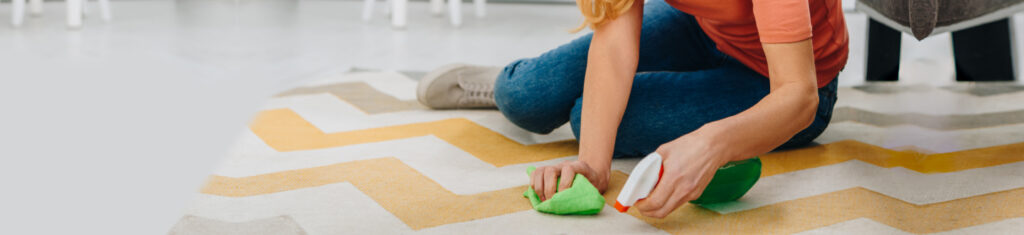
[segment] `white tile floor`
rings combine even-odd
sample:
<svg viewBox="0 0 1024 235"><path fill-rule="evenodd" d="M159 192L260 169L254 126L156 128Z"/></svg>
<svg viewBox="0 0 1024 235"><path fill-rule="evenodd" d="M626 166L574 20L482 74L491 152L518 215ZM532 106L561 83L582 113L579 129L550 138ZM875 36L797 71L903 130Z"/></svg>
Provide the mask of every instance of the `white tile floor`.
<svg viewBox="0 0 1024 235"><path fill-rule="evenodd" d="M67 30L63 21L63 3L47 1L44 16L27 18L22 28L0 27L0 105L4 112L0 127L5 145L0 156L20 156L17 160L2 164L3 185L24 190L3 201L3 212L44 219L17 224L34 229L60 229L46 221L63 221L64 227L110 231L107 224L85 222L99 211L119 215L141 215L149 219L121 229L153 229L149 232L127 231L114 234L138 234L163 233L176 220L187 197L214 166L245 123L268 95L319 73L328 73L352 67L425 71L445 63L462 62L500 66L518 58L534 56L579 36L566 33L581 21L576 8L570 5L489 4L487 19L471 18L471 8L466 7L464 26L455 29L442 18L430 16L425 2L411 2L407 30L390 29L382 9L370 23L360 21L361 1L295 0L200 0L154 1L113 1L114 22L104 23L94 16L86 19L83 30ZM918 43L905 36L902 83L946 84L953 80L948 35L940 35ZM851 38L851 59L840 81L846 86L862 83L865 17L853 12L847 16ZM0 4L0 19L9 19L10 4ZM1021 16L1017 16L1017 29L1024 27ZM26 176L33 176L34 181L21 181Z"/></svg>

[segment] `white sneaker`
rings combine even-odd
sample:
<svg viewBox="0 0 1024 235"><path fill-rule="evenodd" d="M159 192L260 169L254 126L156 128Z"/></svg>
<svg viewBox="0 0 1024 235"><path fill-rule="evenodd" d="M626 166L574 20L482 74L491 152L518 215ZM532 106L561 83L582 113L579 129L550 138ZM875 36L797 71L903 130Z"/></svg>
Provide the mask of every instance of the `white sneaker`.
<svg viewBox="0 0 1024 235"><path fill-rule="evenodd" d="M418 84L417 95L419 102L428 107L435 109L457 109L480 108L496 108L494 97L494 83L503 68L497 67L479 66L463 64L450 64L438 68L424 76Z"/></svg>

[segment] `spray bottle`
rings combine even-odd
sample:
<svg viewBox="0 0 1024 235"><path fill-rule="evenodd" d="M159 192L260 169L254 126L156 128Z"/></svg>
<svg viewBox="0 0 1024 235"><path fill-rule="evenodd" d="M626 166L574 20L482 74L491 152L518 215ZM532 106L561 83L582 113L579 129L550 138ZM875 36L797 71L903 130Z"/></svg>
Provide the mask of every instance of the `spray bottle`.
<svg viewBox="0 0 1024 235"><path fill-rule="evenodd" d="M718 169L712 179L699 198L690 202L699 205L733 201L741 197L756 183L760 176L761 162L759 158L754 158L738 161L730 162ZM655 152L642 159L632 171L616 201L615 208L621 212L626 212L634 203L647 197L658 183L664 171L662 163L662 156Z"/></svg>

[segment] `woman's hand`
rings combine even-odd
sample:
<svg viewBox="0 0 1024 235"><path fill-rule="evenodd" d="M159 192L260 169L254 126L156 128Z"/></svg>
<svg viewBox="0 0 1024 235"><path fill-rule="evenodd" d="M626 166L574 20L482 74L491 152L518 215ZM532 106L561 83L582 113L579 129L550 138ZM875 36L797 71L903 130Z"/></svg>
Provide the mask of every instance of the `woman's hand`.
<svg viewBox="0 0 1024 235"><path fill-rule="evenodd" d="M696 199L700 196L711 180L718 169L729 161L716 152L713 145L714 141L707 136L696 132L692 132L677 139L662 145L655 151L663 157L664 171L660 181L647 198L637 202L634 207L638 209L642 215L650 217L663 218L685 203Z"/></svg>
<svg viewBox="0 0 1024 235"><path fill-rule="evenodd" d="M535 169L531 175L531 184L541 201L545 201L554 195L556 191L556 186L558 191L562 191L571 187L574 176L578 173L584 176L603 194L608 184L609 177L608 170L598 171L592 168L587 164L578 160L573 161L568 161L552 166L545 166ZM556 184L556 181L559 177L561 178Z"/></svg>

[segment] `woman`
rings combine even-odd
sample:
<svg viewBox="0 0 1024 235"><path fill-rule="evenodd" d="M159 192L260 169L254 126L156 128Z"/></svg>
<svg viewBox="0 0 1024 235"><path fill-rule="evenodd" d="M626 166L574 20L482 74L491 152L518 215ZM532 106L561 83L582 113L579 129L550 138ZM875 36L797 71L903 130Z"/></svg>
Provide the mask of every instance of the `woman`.
<svg viewBox="0 0 1024 235"><path fill-rule="evenodd" d="M653 0L645 4L639 0L578 0L578 4L592 33L536 57L515 61L503 69L464 65L449 65L431 72L421 82L418 92L419 101L434 109L496 107L512 122L529 131L545 134L569 121L579 144L578 160L538 168L531 176L531 185L543 201L570 185L575 172L584 175L603 193L609 184L611 158L625 156L642 156L655 151L664 157L664 176L648 198L634 205L643 215L662 218L686 202L698 198L718 168L728 162L746 159L780 148L804 145L810 142L827 127L836 98L836 77L846 63L848 39L840 0Z"/></svg>

